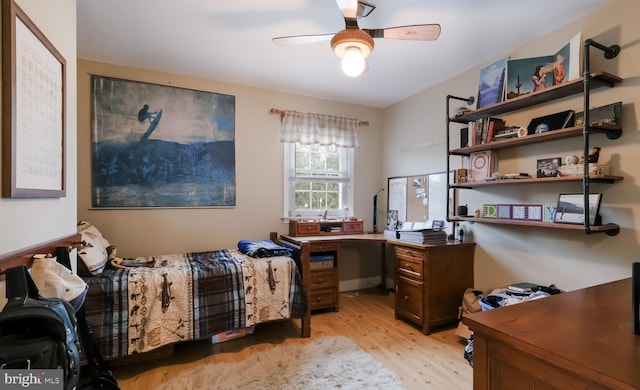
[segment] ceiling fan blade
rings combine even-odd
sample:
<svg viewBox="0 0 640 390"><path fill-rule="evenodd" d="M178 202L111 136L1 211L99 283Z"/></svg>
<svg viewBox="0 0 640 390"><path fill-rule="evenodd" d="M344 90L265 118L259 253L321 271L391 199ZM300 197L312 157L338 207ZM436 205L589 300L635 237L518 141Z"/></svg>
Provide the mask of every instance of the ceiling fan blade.
<svg viewBox="0 0 640 390"><path fill-rule="evenodd" d="M331 40L331 39L335 34L325 34L303 35L293 36L277 37L272 39L273 43L279 46L289 46L305 44Z"/></svg>
<svg viewBox="0 0 640 390"><path fill-rule="evenodd" d="M428 41L437 40L441 32L441 28L439 24L422 24L418 25L401 26L382 29L363 29L374 38L384 38L406 40L417 40Z"/></svg>

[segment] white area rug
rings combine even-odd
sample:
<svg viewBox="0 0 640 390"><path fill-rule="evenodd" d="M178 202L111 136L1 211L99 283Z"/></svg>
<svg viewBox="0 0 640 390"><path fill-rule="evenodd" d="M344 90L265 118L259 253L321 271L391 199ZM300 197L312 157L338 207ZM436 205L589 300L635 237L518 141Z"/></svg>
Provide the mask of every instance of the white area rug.
<svg viewBox="0 0 640 390"><path fill-rule="evenodd" d="M246 389L297 389L383 389L387 390L404 389L403 385L394 375L347 337L322 337L308 344L280 346L267 350L257 352L241 362L204 365L185 372L163 384L158 389L168 390L203 389L229 390Z"/></svg>

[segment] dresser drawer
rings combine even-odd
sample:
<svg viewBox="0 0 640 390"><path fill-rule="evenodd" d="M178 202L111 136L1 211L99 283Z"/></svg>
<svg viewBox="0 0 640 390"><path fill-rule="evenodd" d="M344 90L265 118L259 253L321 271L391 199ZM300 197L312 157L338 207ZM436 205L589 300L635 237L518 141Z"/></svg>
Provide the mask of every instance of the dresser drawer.
<svg viewBox="0 0 640 390"><path fill-rule="evenodd" d="M313 290L309 295L310 310L314 310L324 308L329 308L337 306L337 290L334 288L332 289Z"/></svg>
<svg viewBox="0 0 640 390"><path fill-rule="evenodd" d="M405 318L417 324L422 325L424 313L423 294L424 283L410 279L401 276L397 276L395 300L395 312L397 317Z"/></svg>
<svg viewBox="0 0 640 390"><path fill-rule="evenodd" d="M315 271L311 271L310 286L312 293L316 290L324 289L329 288L337 288L337 273L334 268L331 270Z"/></svg>
<svg viewBox="0 0 640 390"><path fill-rule="evenodd" d="M319 252L338 251L339 247L339 244L334 241L330 242L314 242L310 243L310 252Z"/></svg>

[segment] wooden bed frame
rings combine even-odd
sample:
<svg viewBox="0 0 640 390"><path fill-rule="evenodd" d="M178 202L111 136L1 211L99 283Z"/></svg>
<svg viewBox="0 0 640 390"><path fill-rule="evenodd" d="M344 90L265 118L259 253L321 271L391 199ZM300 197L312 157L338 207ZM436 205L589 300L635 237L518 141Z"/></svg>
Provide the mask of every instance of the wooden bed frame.
<svg viewBox="0 0 640 390"><path fill-rule="evenodd" d="M67 247L69 251L81 247L83 244L81 234L77 233L31 246L5 254L0 255L0 279L4 279L4 275L7 269L15 266L22 265L31 266L34 254L49 254L54 255L57 248L62 246ZM309 242L304 242L295 248L299 250L299 256L295 259L299 266L303 284L308 294L310 290L310 271L309 262L303 259L309 259ZM310 337L310 305L307 305L306 313L301 319L301 337L305 338ZM270 232L270 240L282 245L295 246L288 242L281 241L276 232Z"/></svg>
<svg viewBox="0 0 640 390"><path fill-rule="evenodd" d="M34 254L48 254L55 256L56 249L59 247L67 247L69 251L78 248L82 245L81 233L74 234L31 246L5 254L0 255L0 274L3 280L6 269L19 265L23 265L30 267L32 263Z"/></svg>

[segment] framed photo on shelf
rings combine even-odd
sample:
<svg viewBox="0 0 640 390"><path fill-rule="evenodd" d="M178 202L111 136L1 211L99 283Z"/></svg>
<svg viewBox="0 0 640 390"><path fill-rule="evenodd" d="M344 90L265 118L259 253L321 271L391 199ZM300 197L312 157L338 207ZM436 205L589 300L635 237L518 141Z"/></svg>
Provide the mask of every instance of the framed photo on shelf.
<svg viewBox="0 0 640 390"><path fill-rule="evenodd" d="M65 175L65 100L66 88L65 84L66 60L47 38L13 0L2 0L3 32L2 36L3 58L2 76L3 80L2 96L4 108L2 130L4 150L2 173L2 196L12 198L57 198L66 196Z"/></svg>
<svg viewBox="0 0 640 390"><path fill-rule="evenodd" d="M515 205L511 205L511 219L518 220L526 220L527 218L527 205L522 204L519 204Z"/></svg>
<svg viewBox="0 0 640 390"><path fill-rule="evenodd" d="M502 219L511 219L512 214L511 213L511 205L509 204L498 204L497 207L497 218Z"/></svg>
<svg viewBox="0 0 640 390"><path fill-rule="evenodd" d="M542 221L543 219L543 206L541 205L527 205L526 208L526 220L533 221Z"/></svg>
<svg viewBox="0 0 640 390"><path fill-rule="evenodd" d="M560 194L558 200L554 220L555 223L575 224L584 224L584 210L585 212L584 195L581 193L570 193L568 194ZM588 195L589 205L589 224L593 226L596 222L602 195L601 193L594 193Z"/></svg>
<svg viewBox="0 0 640 390"><path fill-rule="evenodd" d="M537 159L537 178L556 177L558 176L558 167L561 163L561 157L554 157L556 158Z"/></svg>

